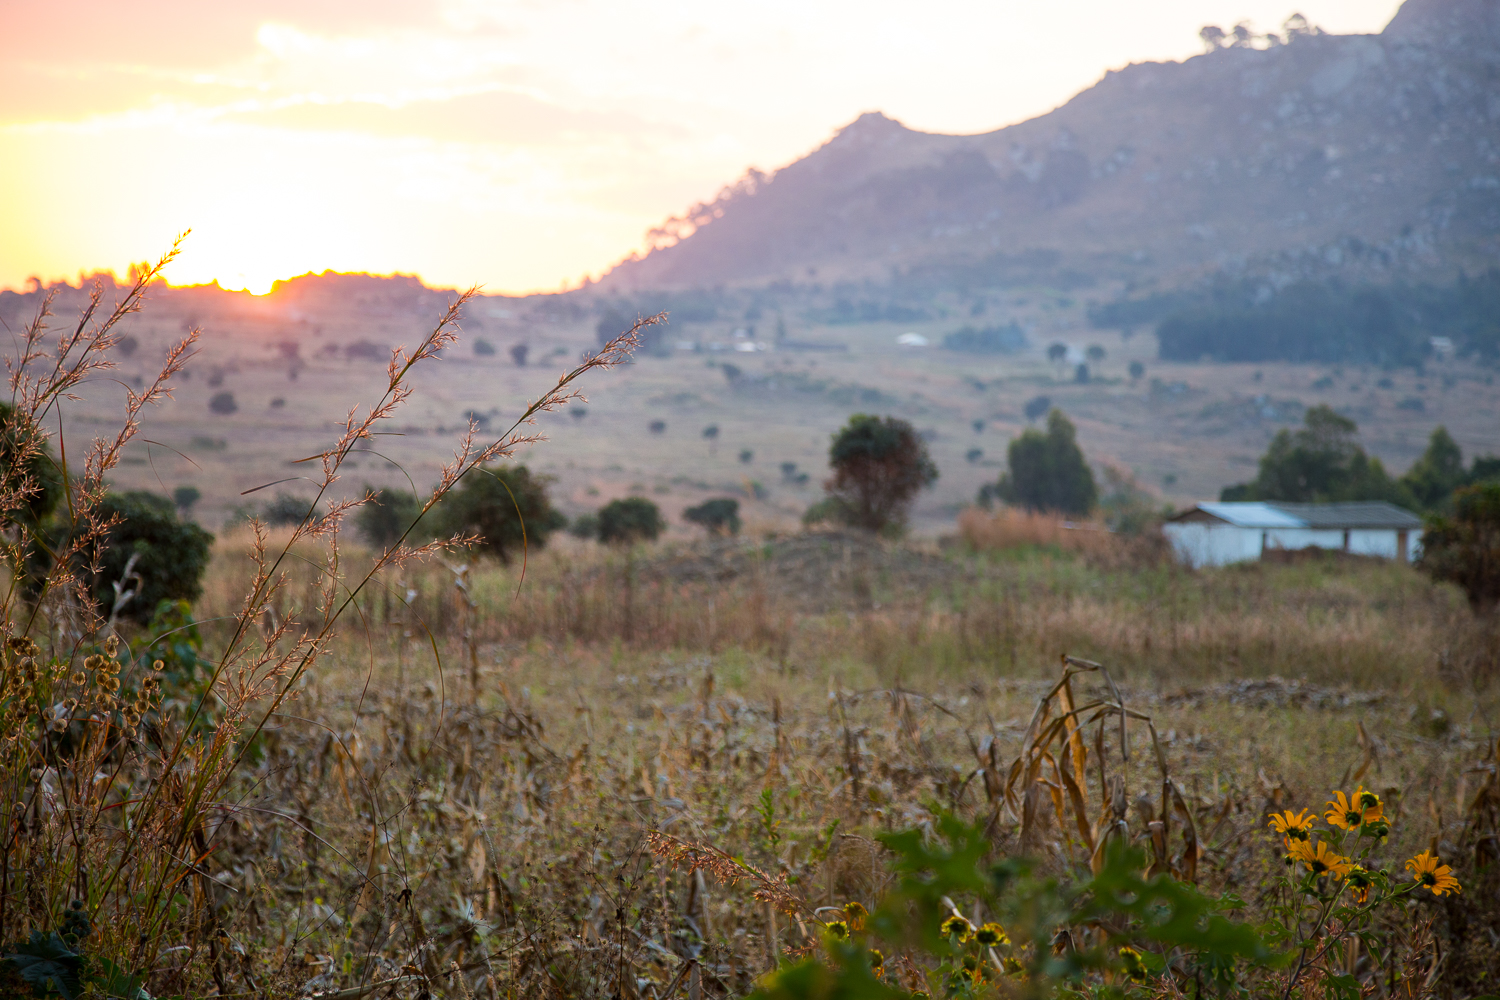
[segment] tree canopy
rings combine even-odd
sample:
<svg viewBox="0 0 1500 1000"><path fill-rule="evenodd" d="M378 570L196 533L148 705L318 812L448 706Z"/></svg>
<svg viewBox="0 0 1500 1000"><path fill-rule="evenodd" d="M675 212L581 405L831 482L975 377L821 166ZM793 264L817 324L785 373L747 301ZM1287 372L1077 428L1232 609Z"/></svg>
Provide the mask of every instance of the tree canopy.
<svg viewBox="0 0 1500 1000"><path fill-rule="evenodd" d="M836 519L851 526L877 532L902 528L918 491L931 486L940 476L925 444L910 423L897 417L853 414L846 425L832 436L829 461L834 473L825 485Z"/></svg>
<svg viewBox="0 0 1500 1000"><path fill-rule="evenodd" d="M1051 409L1045 431L1029 428L1010 443L1008 450L1009 471L1002 476L992 494L1003 501L1034 510L1081 516L1085 515L1097 504L1098 492L1093 475L1076 441L1075 427L1059 409Z"/></svg>
<svg viewBox="0 0 1500 1000"><path fill-rule="evenodd" d="M1423 538L1423 551L1419 565L1437 580L1454 582L1463 588L1475 613L1491 611L1500 603L1500 482L1488 482L1462 488L1453 493L1453 514L1431 518Z"/></svg>
<svg viewBox="0 0 1500 1000"><path fill-rule="evenodd" d="M1414 505L1409 492L1389 476L1380 460L1368 455L1358 441L1358 424L1324 404L1306 410L1303 427L1295 431L1279 430L1259 462L1258 476L1252 482L1224 488L1220 499L1227 501L1262 500L1290 502L1367 501L1382 500L1408 506Z"/></svg>
<svg viewBox="0 0 1500 1000"><path fill-rule="evenodd" d="M479 535L478 552L492 555L506 564L514 551L525 545L543 549L551 533L566 525L566 518L553 508L547 493L554 477L532 474L525 465L507 467L478 467L469 471L458 486L436 505L433 512L436 530L442 535L465 534Z"/></svg>
<svg viewBox="0 0 1500 1000"><path fill-rule="evenodd" d="M657 504L643 497L629 497L612 501L599 510L597 518L597 539L605 544L629 545L639 541L653 541L667 528Z"/></svg>
<svg viewBox="0 0 1500 1000"><path fill-rule="evenodd" d="M198 525L180 520L170 499L143 490L107 495L98 510L101 521L119 518L106 534L99 561L99 571L91 577L90 590L103 615L109 616L116 600L115 584L121 584L121 594L134 590L134 595L121 608L120 615L148 625L162 601L195 601L202 592L201 578L207 566L213 536Z"/></svg>
<svg viewBox="0 0 1500 1000"><path fill-rule="evenodd" d="M694 507L686 509L683 513L684 520L705 528L710 535L737 535L741 527L738 500L731 498L714 498Z"/></svg>

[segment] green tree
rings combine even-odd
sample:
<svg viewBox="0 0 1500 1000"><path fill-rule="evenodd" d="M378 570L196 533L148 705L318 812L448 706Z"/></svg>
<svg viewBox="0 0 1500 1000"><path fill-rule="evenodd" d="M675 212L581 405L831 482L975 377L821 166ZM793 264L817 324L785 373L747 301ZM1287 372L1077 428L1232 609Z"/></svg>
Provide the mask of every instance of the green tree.
<svg viewBox="0 0 1500 1000"><path fill-rule="evenodd" d="M1076 441L1075 427L1058 408L1049 413L1045 432L1030 427L1010 443L1007 456L1009 471L1003 475L993 494L1003 501L1033 510L1081 516L1092 510L1098 500L1098 490L1092 473Z"/></svg>
<svg viewBox="0 0 1500 1000"><path fill-rule="evenodd" d="M191 510L202 497L201 490L188 484L177 488L173 492L172 497L173 503L183 517L187 517Z"/></svg>
<svg viewBox="0 0 1500 1000"><path fill-rule="evenodd" d="M666 524L656 504L644 497L631 497L613 501L601 508L598 514L597 538L605 544L629 545L639 541L653 541L666 529Z"/></svg>
<svg viewBox="0 0 1500 1000"><path fill-rule="evenodd" d="M1265 500L1289 502L1311 502L1383 500L1410 506L1415 502L1408 491L1389 476L1378 458L1371 458L1357 442L1358 424L1324 404L1307 410L1303 427L1294 432L1283 429L1275 436L1259 464L1258 476L1253 482L1225 488L1220 497L1224 500Z"/></svg>
<svg viewBox="0 0 1500 1000"><path fill-rule="evenodd" d="M413 492L396 489L375 489L366 486L366 503L360 506L354 516L356 530L372 548L383 550L396 542L419 518L422 504ZM432 533L428 532L420 540L424 540Z"/></svg>
<svg viewBox="0 0 1500 1000"><path fill-rule="evenodd" d="M116 584L120 585L120 595L133 591L133 596L120 607L120 614L144 625L149 624L162 601L193 601L202 594L201 580L208 563L213 536L198 525L180 520L170 499L149 492L133 491L108 495L98 508L101 522L118 519L105 534L97 573L92 575L90 590L102 613L108 617L116 603Z"/></svg>
<svg viewBox="0 0 1500 1000"><path fill-rule="evenodd" d="M432 513L437 532L442 535L479 535L476 550L507 563L513 551L524 546L543 548L552 532L564 527L567 519L552 506L547 492L554 477L532 474L525 465L510 467L477 467L468 472L459 485L440 501Z"/></svg>
<svg viewBox="0 0 1500 1000"><path fill-rule="evenodd" d="M1453 515L1430 517L1423 539L1423 552L1418 565L1437 580L1453 582L1463 588L1474 611L1481 614L1493 611L1500 602L1500 483L1489 482L1462 488L1453 493Z"/></svg>
<svg viewBox="0 0 1500 1000"><path fill-rule="evenodd" d="M911 505L920 490L931 486L940 476L924 442L908 421L891 416L881 417L856 413L831 439L830 458L833 474L824 487L835 506L835 518L853 527L875 532L899 529L904 525Z"/></svg>
<svg viewBox="0 0 1500 1000"><path fill-rule="evenodd" d="M1399 481L1422 506L1432 510L1442 506L1456 489L1464 485L1468 477L1464 468L1461 449L1443 425L1433 430L1426 450Z"/></svg>
<svg viewBox="0 0 1500 1000"><path fill-rule="evenodd" d="M7 404L0 402L0 522L17 520L35 529L51 514L62 497L63 483L60 467L44 437L31 421Z"/></svg>
<svg viewBox="0 0 1500 1000"><path fill-rule="evenodd" d="M737 535L742 527L739 512L739 501L731 498L718 498L708 500L697 506L686 509L683 513L684 520L705 528L710 535Z"/></svg>

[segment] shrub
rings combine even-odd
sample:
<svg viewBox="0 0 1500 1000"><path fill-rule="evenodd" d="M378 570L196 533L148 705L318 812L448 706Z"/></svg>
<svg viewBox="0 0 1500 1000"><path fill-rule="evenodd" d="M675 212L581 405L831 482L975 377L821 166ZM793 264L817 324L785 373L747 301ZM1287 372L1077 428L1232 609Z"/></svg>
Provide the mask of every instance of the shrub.
<svg viewBox="0 0 1500 1000"><path fill-rule="evenodd" d="M477 338L474 342L473 349L476 356L486 357L496 355L496 349L493 344L482 338Z"/></svg>
<svg viewBox="0 0 1500 1000"><path fill-rule="evenodd" d="M1009 472L1002 476L993 494L1000 499L1036 511L1048 511L1079 516L1087 514L1097 501L1097 488L1092 474L1076 442L1075 428L1060 410L1055 409L1049 414L1046 432L1029 428L1010 444L1008 451Z"/></svg>
<svg viewBox="0 0 1500 1000"><path fill-rule="evenodd" d="M569 533L575 537L587 540L597 540L599 535L599 518L597 514L591 513L586 513L580 515L572 521L568 528Z"/></svg>
<svg viewBox="0 0 1500 1000"><path fill-rule="evenodd" d="M978 328L967 326L948 334L943 338L942 345L945 349L976 353L1014 353L1024 349L1029 345L1024 332L1018 324L1013 322L1007 325Z"/></svg>
<svg viewBox="0 0 1500 1000"><path fill-rule="evenodd" d="M263 523L269 526L282 527L299 525L306 519L316 521L322 517L321 512L304 499L279 491L260 511L258 516Z"/></svg>
<svg viewBox="0 0 1500 1000"><path fill-rule="evenodd" d="M648 426L648 431L654 435L659 435L665 432L666 428L666 423L662 420L658 419L650 422Z"/></svg>
<svg viewBox="0 0 1500 1000"><path fill-rule="evenodd" d="M477 467L468 473L458 487L439 503L434 511L436 526L441 535L479 535L476 551L494 556L503 563L508 563L511 552L524 546L544 547L550 534L566 525L566 518L552 506L547 491L554 477L533 474L524 464L511 467Z"/></svg>
<svg viewBox="0 0 1500 1000"><path fill-rule="evenodd" d="M237 412L238 407L232 392L228 391L223 391L212 396L209 402L209 408L214 414L227 415Z"/></svg>
<svg viewBox="0 0 1500 1000"><path fill-rule="evenodd" d="M834 474L824 485L838 512L838 519L851 526L878 532L902 527L917 493L936 481L939 474L925 444L909 422L890 416L881 418L866 414L854 414L842 429L833 435L829 458Z"/></svg>
<svg viewBox="0 0 1500 1000"><path fill-rule="evenodd" d="M667 526L656 504L643 497L631 497L610 502L598 512L598 539L607 544L629 545L635 542L655 540Z"/></svg>
<svg viewBox="0 0 1500 1000"><path fill-rule="evenodd" d="M104 537L98 572L93 575L90 591L107 618L116 604L115 583L121 586L120 594L134 593L120 608L120 613L144 625L149 623L162 601L195 600L202 592L201 579L208 562L212 535L197 525L179 520L171 501L147 491L108 495L100 506L104 521L119 517Z"/></svg>
<svg viewBox="0 0 1500 1000"><path fill-rule="evenodd" d="M1052 405L1050 397L1044 395L1033 398L1025 404L1023 412L1028 421L1034 421L1050 412Z"/></svg>
<svg viewBox="0 0 1500 1000"><path fill-rule="evenodd" d="M517 367L526 367L529 354L529 346L523 343L513 345L509 351L510 356L512 360Z"/></svg>
<svg viewBox="0 0 1500 1000"><path fill-rule="evenodd" d="M1145 366L1140 360L1134 360L1129 363L1128 369L1129 375L1132 380L1138 380L1144 376L1145 372Z"/></svg>
<svg viewBox="0 0 1500 1000"><path fill-rule="evenodd" d="M741 527L738 501L731 498L718 498L706 501L702 504L685 510L683 514L684 520L703 527L712 535L737 535Z"/></svg>
<svg viewBox="0 0 1500 1000"><path fill-rule="evenodd" d="M1495 609L1500 602L1500 483L1482 483L1460 489L1453 494L1453 515L1431 518L1423 538L1423 552L1418 565L1435 579L1456 583L1464 590L1474 611L1481 614Z"/></svg>
<svg viewBox="0 0 1500 1000"><path fill-rule="evenodd" d="M36 427L7 404L0 402L0 496L6 497L6 505L0 512L0 522L18 519L34 527L47 518L56 507L62 495L61 469L44 437Z"/></svg>
<svg viewBox="0 0 1500 1000"><path fill-rule="evenodd" d="M742 464L748 464L752 462L754 458L754 453L752 449L746 448L740 451L738 456L739 460Z"/></svg>
<svg viewBox="0 0 1500 1000"><path fill-rule="evenodd" d="M1221 493L1221 501L1262 500L1306 502L1384 500L1406 505L1414 503L1407 489L1389 477L1379 459L1370 457L1357 442L1357 423L1323 404L1309 409L1304 416L1304 427L1294 432L1283 429L1277 433L1259 463L1258 476L1253 482L1225 488Z"/></svg>
<svg viewBox="0 0 1500 1000"><path fill-rule="evenodd" d="M353 518L356 529L364 540L375 549L385 549L397 542L418 519L421 513L421 503L414 493L397 489L376 489L366 486L366 503L359 507Z"/></svg>

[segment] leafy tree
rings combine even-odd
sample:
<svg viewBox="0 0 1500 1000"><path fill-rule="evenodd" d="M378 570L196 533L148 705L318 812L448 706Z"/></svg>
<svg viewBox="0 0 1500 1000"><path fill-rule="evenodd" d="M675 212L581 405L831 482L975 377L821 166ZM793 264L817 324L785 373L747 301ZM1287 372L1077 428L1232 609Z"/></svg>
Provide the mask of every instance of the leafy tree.
<svg viewBox="0 0 1500 1000"><path fill-rule="evenodd" d="M966 460L972 464L982 460L984 452L982 448L974 447L967 450L965 456Z"/></svg>
<svg viewBox="0 0 1500 1000"><path fill-rule="evenodd" d="M1467 477L1461 450L1444 426L1440 425L1432 431L1426 451L1401 478L1400 482L1421 505L1429 509L1435 509L1444 503L1456 489L1465 484Z"/></svg>
<svg viewBox="0 0 1500 1000"><path fill-rule="evenodd" d="M201 491L194 486L184 485L177 488L173 491L172 498L174 505L182 516L186 517L201 498Z"/></svg>
<svg viewBox="0 0 1500 1000"><path fill-rule="evenodd" d="M1047 414L1052 409L1052 402L1049 397L1044 395L1035 397L1026 403L1023 411L1028 421L1033 421Z"/></svg>
<svg viewBox="0 0 1500 1000"><path fill-rule="evenodd" d="M978 328L967 325L945 336L941 344L945 349L964 352L1012 354L1028 347L1028 340L1023 329L1017 323Z"/></svg>
<svg viewBox="0 0 1500 1000"><path fill-rule="evenodd" d="M654 435L659 435L665 432L666 428L666 423L662 420L658 419L650 422L648 426L648 431Z"/></svg>
<svg viewBox="0 0 1500 1000"><path fill-rule="evenodd" d="M474 343L473 348L475 355L483 357L488 356L492 356L496 353L496 349L492 343L483 338L477 338Z"/></svg>
<svg viewBox="0 0 1500 1000"><path fill-rule="evenodd" d="M1408 491L1390 478L1379 459L1368 456L1357 441L1357 423L1322 404L1305 412L1304 427L1296 431L1280 430L1260 460L1258 477L1251 483L1228 487L1220 493L1223 500L1266 500L1290 502L1356 501L1383 500L1410 506L1414 503Z"/></svg>
<svg viewBox="0 0 1500 1000"><path fill-rule="evenodd" d="M1437 580L1454 582L1463 588L1475 613L1482 614L1492 611L1500 604L1500 483L1490 482L1462 488L1453 493L1453 515L1430 518L1423 539L1423 552L1418 565Z"/></svg>
<svg viewBox="0 0 1500 1000"><path fill-rule="evenodd" d="M875 532L902 528L916 494L936 481L939 474L925 444L909 422L892 416L882 417L856 413L840 431L833 435L829 458L834 474L825 484L825 490L838 506L838 519L851 526Z"/></svg>
<svg viewBox="0 0 1500 1000"><path fill-rule="evenodd" d="M578 538L588 540L597 540L599 533L599 519L596 513L585 513L572 520L567 529L570 534Z"/></svg>
<svg viewBox="0 0 1500 1000"><path fill-rule="evenodd" d="M440 501L432 513L437 531L443 535L463 534L480 536L475 549L507 563L513 550L526 546L543 549L551 533L566 525L566 518L553 508L547 492L554 477L532 474L525 465L510 467L476 467L466 474L458 486Z"/></svg>
<svg viewBox="0 0 1500 1000"><path fill-rule="evenodd" d="M1086 349L1086 355L1089 362L1097 366L1105 359L1106 355L1105 349L1101 345L1093 344Z"/></svg>
<svg viewBox="0 0 1500 1000"><path fill-rule="evenodd" d="M238 407L232 392L224 391L213 395L209 402L209 408L214 414L227 415L237 412Z"/></svg>
<svg viewBox="0 0 1500 1000"><path fill-rule="evenodd" d="M202 592L201 579L207 565L213 536L198 525L180 520L170 499L143 491L133 491L121 494L108 494L98 509L102 521L119 519L105 534L97 573L92 576L90 589L103 614L109 615L116 602L115 584L120 584L122 594L133 590L134 594L121 608L121 614L146 626L162 601L196 600Z"/></svg>
<svg viewBox="0 0 1500 1000"><path fill-rule="evenodd" d="M738 456L739 460L742 464L748 464L752 462L754 458L754 454L753 449L745 448L740 451Z"/></svg>
<svg viewBox="0 0 1500 1000"><path fill-rule="evenodd" d="M269 526L286 527L299 525L306 519L319 520L323 513L306 500L284 492L279 492L262 509L259 516L263 523Z"/></svg>
<svg viewBox="0 0 1500 1000"><path fill-rule="evenodd" d="M1128 370L1131 379L1137 381L1145 375L1145 366L1140 360L1134 360L1129 363Z"/></svg>
<svg viewBox="0 0 1500 1000"><path fill-rule="evenodd" d="M1087 514L1097 503L1098 490L1092 473L1076 441L1076 428L1059 409L1053 409L1048 416L1046 431L1029 428L1010 443L1007 456L1009 471L1001 477L993 495L1006 502L1034 510L1081 516Z"/></svg>
<svg viewBox="0 0 1500 1000"><path fill-rule="evenodd" d="M710 535L738 535L742 525L739 513L739 501L731 498L715 498L683 511L684 520L705 528Z"/></svg>
<svg viewBox="0 0 1500 1000"><path fill-rule="evenodd" d="M1060 363L1066 356L1068 350L1066 345L1060 342L1055 342L1047 347L1047 358L1054 363Z"/></svg>
<svg viewBox="0 0 1500 1000"><path fill-rule="evenodd" d="M519 343L512 346L509 351L510 356L517 367L526 367L529 354L529 346L523 343Z"/></svg>
<svg viewBox="0 0 1500 1000"><path fill-rule="evenodd" d="M372 548L384 550L396 542L417 520L421 512L421 504L414 493L397 489L376 489L366 486L366 503L359 507L353 518L356 530Z"/></svg>
<svg viewBox="0 0 1500 1000"><path fill-rule="evenodd" d="M656 504L644 497L631 497L612 501L598 512L598 539L605 544L629 545L639 541L653 541L666 529L666 524Z"/></svg>

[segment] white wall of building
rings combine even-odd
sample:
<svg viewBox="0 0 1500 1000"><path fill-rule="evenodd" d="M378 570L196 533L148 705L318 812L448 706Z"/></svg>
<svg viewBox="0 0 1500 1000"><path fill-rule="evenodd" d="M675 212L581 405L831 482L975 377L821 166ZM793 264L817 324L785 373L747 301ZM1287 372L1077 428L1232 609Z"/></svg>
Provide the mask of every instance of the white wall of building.
<svg viewBox="0 0 1500 1000"><path fill-rule="evenodd" d="M1263 549L1297 550L1310 547L1343 550L1345 531L1296 528L1251 528L1219 523L1183 522L1164 524L1162 530L1181 562L1193 567L1216 566L1261 559ZM1349 553L1395 559L1399 557L1398 533L1393 529L1354 529L1349 531ZM1408 559L1416 559L1420 554L1420 531L1408 533Z"/></svg>

